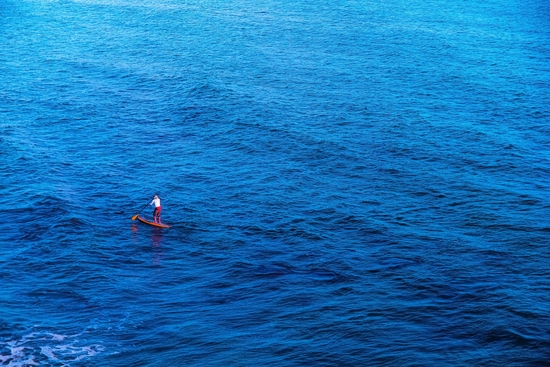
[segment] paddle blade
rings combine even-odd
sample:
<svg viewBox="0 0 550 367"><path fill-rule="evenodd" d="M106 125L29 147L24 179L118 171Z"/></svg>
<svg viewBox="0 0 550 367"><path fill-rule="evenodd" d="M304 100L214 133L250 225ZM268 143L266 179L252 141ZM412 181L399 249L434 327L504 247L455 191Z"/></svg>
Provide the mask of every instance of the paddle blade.
<svg viewBox="0 0 550 367"><path fill-rule="evenodd" d="M135 219L137 218L139 214L134 215L131 219L133 220L137 220Z"/></svg>

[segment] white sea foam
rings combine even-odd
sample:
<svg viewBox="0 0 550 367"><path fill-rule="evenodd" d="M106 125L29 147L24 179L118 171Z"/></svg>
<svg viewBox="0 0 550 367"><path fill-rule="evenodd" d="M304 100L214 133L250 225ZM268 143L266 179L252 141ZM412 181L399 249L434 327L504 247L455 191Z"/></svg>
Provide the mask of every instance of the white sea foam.
<svg viewBox="0 0 550 367"><path fill-rule="evenodd" d="M66 335L49 332L33 332L24 335L19 339L15 339L0 341L0 350L4 350L0 356L0 363L4 366L17 367L38 366L44 362L54 362L63 366L70 367L72 362L85 360L94 356L106 350L102 345L95 344L85 345L78 337L82 334L72 335Z"/></svg>

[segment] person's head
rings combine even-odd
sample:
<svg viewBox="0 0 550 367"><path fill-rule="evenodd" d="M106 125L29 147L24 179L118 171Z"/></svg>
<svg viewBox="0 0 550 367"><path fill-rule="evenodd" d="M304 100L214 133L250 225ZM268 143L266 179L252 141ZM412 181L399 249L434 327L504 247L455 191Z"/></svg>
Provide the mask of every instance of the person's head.
<svg viewBox="0 0 550 367"><path fill-rule="evenodd" d="M154 198L157 199L159 198L158 195L155 195Z"/></svg>

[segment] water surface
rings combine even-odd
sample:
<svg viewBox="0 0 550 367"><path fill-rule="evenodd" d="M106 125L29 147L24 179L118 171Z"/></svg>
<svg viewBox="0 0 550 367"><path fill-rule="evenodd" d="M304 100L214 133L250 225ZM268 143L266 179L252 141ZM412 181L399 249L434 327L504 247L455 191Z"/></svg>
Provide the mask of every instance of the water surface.
<svg viewBox="0 0 550 367"><path fill-rule="evenodd" d="M0 295L0 362L12 366L549 366L549 321L550 115L550 7L546 1L336 1L232 1L82 1L0 0L0 209L5 220L0 225L2 291ZM163 199L163 220L173 227L163 231L131 220L156 193ZM151 217L150 206L141 213Z"/></svg>

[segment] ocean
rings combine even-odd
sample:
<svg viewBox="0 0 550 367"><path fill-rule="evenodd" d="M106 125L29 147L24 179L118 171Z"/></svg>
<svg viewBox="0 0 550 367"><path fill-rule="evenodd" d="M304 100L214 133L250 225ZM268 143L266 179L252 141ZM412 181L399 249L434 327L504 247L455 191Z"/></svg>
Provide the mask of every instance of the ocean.
<svg viewBox="0 0 550 367"><path fill-rule="evenodd" d="M385 1L193 0L0 0L0 280L0 364L13 367L42 366L235 366L550 366L550 2L543 0ZM137 214L152 219L152 196L162 199L162 221L172 227L163 230L131 219Z"/></svg>

